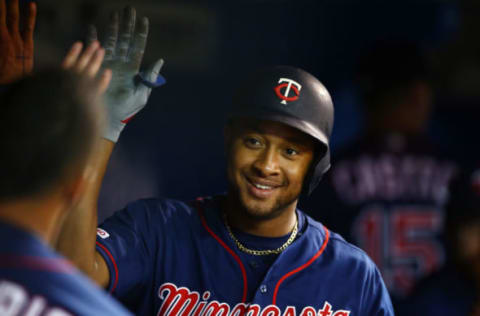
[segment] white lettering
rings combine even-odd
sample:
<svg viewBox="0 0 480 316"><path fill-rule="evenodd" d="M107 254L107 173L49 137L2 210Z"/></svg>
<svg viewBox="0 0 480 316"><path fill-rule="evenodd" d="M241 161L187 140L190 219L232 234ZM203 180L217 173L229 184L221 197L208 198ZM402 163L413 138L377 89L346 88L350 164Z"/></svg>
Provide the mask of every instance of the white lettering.
<svg viewBox="0 0 480 316"><path fill-rule="evenodd" d="M25 316L39 316L44 310L47 304L46 303L45 299L44 299L41 297L37 296L33 298L25 314Z"/></svg>
<svg viewBox="0 0 480 316"><path fill-rule="evenodd" d="M28 296L25 290L19 285L12 282L6 281L0 281L0 315L9 316L14 316L19 315L21 310L27 302Z"/></svg>
<svg viewBox="0 0 480 316"><path fill-rule="evenodd" d="M34 296L30 298L29 292L20 285L6 280L0 280L0 315L5 316L37 316L41 315L48 316L71 316L71 314L58 307L49 307L45 298L40 296Z"/></svg>

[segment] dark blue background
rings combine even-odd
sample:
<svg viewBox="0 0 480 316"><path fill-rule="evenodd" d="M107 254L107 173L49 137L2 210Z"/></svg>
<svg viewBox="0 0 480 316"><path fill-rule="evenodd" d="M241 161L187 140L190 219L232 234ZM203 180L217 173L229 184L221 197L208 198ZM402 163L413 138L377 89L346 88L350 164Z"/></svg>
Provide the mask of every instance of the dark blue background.
<svg viewBox="0 0 480 316"><path fill-rule="evenodd" d="M286 64L301 67L317 76L331 92L335 104L336 118L332 141L334 163L336 150L346 144L362 130L362 111L353 79L356 59L377 39L405 39L415 41L428 53L434 56L456 40L463 20L461 7L457 1L371 1L321 0L193 1L135 1L139 16L147 15L151 22L151 30L144 65L154 62L156 58L163 57L166 63L162 72L168 84L155 90L146 108L129 123L114 151L104 183L100 201L100 220L131 201L142 197L161 196L189 199L202 195L211 195L225 190L223 135L224 116L235 87L248 72L260 66L276 64ZM101 39L109 10L121 9L126 1L74 1L66 3L43 0L39 4L39 16L36 35L38 66L58 60L74 40L82 37L87 23L96 23ZM474 128L476 123L476 98L454 95L437 87L436 109L429 130L432 138L459 157L477 156Z"/></svg>

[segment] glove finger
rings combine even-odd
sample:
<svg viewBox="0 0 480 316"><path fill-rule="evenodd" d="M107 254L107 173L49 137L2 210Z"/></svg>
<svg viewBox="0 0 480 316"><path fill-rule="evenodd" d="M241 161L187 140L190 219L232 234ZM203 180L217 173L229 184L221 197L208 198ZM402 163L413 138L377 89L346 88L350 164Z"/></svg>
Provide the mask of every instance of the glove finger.
<svg viewBox="0 0 480 316"><path fill-rule="evenodd" d="M105 56L105 60L110 60L114 58L115 51L117 43L119 26L119 12L115 11L111 13L109 24L107 28L105 44L105 48L104 46L106 52Z"/></svg>
<svg viewBox="0 0 480 316"><path fill-rule="evenodd" d="M162 58L152 65L147 71L139 73L135 78L136 80L137 91L140 87L144 86L150 89L156 88L166 83L166 80L159 74L164 62Z"/></svg>
<svg viewBox="0 0 480 316"><path fill-rule="evenodd" d="M117 47L116 48L116 56L121 58L126 59L130 45L130 44L135 27L136 13L135 9L133 7L127 6L124 11L120 28L120 34Z"/></svg>
<svg viewBox="0 0 480 316"><path fill-rule="evenodd" d="M93 25L89 25L88 27L86 39L86 46L90 46L93 42L97 41L97 31L95 26Z"/></svg>
<svg viewBox="0 0 480 316"><path fill-rule="evenodd" d="M164 60L163 59L159 59L159 60L149 67L145 73L145 79L150 81L151 82L156 82L160 73L161 70L164 64Z"/></svg>
<svg viewBox="0 0 480 316"><path fill-rule="evenodd" d="M157 80L159 76L162 66L163 68L164 60L160 59L150 67L149 68L145 73L145 79L153 83L155 83ZM152 91L152 88L147 86L144 84L140 84L137 88L136 93L143 101L142 103L146 104L150 95Z"/></svg>
<svg viewBox="0 0 480 316"><path fill-rule="evenodd" d="M149 29L149 21L147 17L143 17L140 22L135 31L135 35L131 51L130 52L131 61L132 65L137 73L140 68L142 61L147 41Z"/></svg>

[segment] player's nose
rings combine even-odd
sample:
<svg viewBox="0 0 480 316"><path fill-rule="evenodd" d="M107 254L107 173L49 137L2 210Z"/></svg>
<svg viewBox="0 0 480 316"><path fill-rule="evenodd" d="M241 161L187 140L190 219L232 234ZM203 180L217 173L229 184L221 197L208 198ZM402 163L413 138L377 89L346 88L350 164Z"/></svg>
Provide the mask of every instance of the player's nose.
<svg viewBox="0 0 480 316"><path fill-rule="evenodd" d="M278 153L276 153L275 148L268 147L260 153L257 158L254 162L252 166L255 171L259 176L266 177L278 175L280 170L279 164Z"/></svg>

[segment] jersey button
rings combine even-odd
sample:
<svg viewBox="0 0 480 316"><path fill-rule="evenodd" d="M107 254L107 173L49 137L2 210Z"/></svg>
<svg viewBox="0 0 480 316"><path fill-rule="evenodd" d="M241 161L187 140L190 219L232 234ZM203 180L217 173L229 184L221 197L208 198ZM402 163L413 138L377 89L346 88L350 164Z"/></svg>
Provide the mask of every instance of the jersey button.
<svg viewBox="0 0 480 316"><path fill-rule="evenodd" d="M260 286L260 292L262 293L266 293L267 291L267 286L263 284L263 285Z"/></svg>

